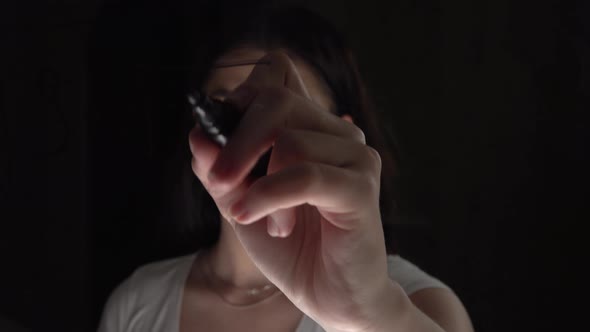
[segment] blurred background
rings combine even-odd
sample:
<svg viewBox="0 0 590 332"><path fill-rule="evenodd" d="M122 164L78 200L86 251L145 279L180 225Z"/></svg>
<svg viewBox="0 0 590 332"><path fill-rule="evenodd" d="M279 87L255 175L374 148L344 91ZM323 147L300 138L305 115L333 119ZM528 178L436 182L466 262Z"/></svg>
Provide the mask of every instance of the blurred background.
<svg viewBox="0 0 590 332"><path fill-rule="evenodd" d="M401 254L451 286L463 301L478 331L542 331L570 329L584 316L574 303L582 277L584 240L573 240L580 232L573 227L589 221L584 212L588 194L586 183L587 127L581 116L590 109L590 8L588 2L538 1L533 4L510 0L444 1L315 0L296 1L322 13L347 35L386 126L395 137L400 155L400 217L394 234ZM169 150L165 136L170 112L159 96L169 88L167 72L153 68L173 60L182 14L178 0L15 1L0 2L0 88L0 331L94 331L108 293L140 264L178 254L163 229L159 205L163 196L160 186Z"/></svg>

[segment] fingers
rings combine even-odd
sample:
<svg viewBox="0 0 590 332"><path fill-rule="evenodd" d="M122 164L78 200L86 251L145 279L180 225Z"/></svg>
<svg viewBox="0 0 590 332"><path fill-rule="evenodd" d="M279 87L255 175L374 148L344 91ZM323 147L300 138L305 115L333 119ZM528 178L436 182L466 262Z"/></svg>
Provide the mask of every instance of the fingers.
<svg viewBox="0 0 590 332"><path fill-rule="evenodd" d="M208 175L212 165L217 158L221 149L221 148L210 139L206 135L200 128L198 124L189 132L189 146L193 157L191 161L191 166L193 171L208 191L209 186Z"/></svg>
<svg viewBox="0 0 590 332"><path fill-rule="evenodd" d="M306 203L318 207L322 214L326 213L331 215L327 219L336 226L344 230L351 230L359 226L353 223L364 218L359 218L368 207L369 203L379 201L374 197L379 191L374 182L368 181L360 174L350 170L323 164L304 162L284 169L278 172L261 178L252 184L247 193L242 199L231 207L229 212L239 224L250 224L280 209L286 209L298 206Z"/></svg>
<svg viewBox="0 0 590 332"><path fill-rule="evenodd" d="M282 132L274 144L267 173L272 174L285 168L305 161L331 165L342 168L347 168L358 172L367 175L368 180L380 181L381 160L377 153L367 146L356 141L339 137L311 131L289 129ZM270 214L267 222L269 234L280 237L288 237L295 226L295 212L293 208L279 210Z"/></svg>
<svg viewBox="0 0 590 332"><path fill-rule="evenodd" d="M294 63L285 51L280 49L268 52L259 62L269 63L256 65L243 85L254 87L258 89L262 89L276 87L284 87L310 100L310 95Z"/></svg>
<svg viewBox="0 0 590 332"><path fill-rule="evenodd" d="M267 231L271 236L278 237L288 237L292 232L295 226L296 221L295 208L290 208L286 209L280 209L268 215L267 226Z"/></svg>
<svg viewBox="0 0 590 332"><path fill-rule="evenodd" d="M189 133L189 146L192 154L191 167L193 172L201 182L214 200L220 212L229 222L234 222L229 214L229 207L246 192L251 183L250 179L241 184L232 191L227 193L216 192L208 180L208 175L212 166L220 151L220 147L208 138L205 133L201 131L197 124Z"/></svg>
<svg viewBox="0 0 590 332"><path fill-rule="evenodd" d="M254 68L246 80L230 94L226 97L228 101L236 106L241 110L245 110L249 106L253 99L259 92L269 88L278 87L283 87L307 99L312 99L298 70L293 62L285 52L281 50L275 51L271 51L258 61L259 63Z"/></svg>
<svg viewBox="0 0 590 332"><path fill-rule="evenodd" d="M294 128L312 130L328 133L338 136L352 137L365 143L364 133L357 127L322 109L312 102L295 65L283 50L269 52L260 62L269 64L257 64L246 81L229 96L228 100L240 108L248 107L238 127L212 167L208 181L212 183L219 192L230 191L244 179L258 160L272 145L275 139L283 128Z"/></svg>
<svg viewBox="0 0 590 332"><path fill-rule="evenodd" d="M331 165L333 166L355 170L362 173L369 173L379 176L380 172L381 162L376 151L366 145L351 139L313 131L297 129L284 129L274 143L269 165L268 173L270 174L299 162L307 161Z"/></svg>
<svg viewBox="0 0 590 332"><path fill-rule="evenodd" d="M280 170L304 161L326 164L342 168L347 168L373 177L373 181L379 181L381 162L378 154L374 155L369 147L356 141L313 131L288 129L283 131L274 144L268 168L268 173L272 174ZM267 222L269 234L279 237L286 237L290 235L295 225L295 207L286 209L280 209L270 214Z"/></svg>
<svg viewBox="0 0 590 332"><path fill-rule="evenodd" d="M244 115L238 127L212 167L210 181L221 191L230 190L244 179L263 153L271 147L277 137L286 129L299 129L319 132L346 138L351 138L360 142L365 143L364 133L356 126L322 109L312 102L303 98L284 88L273 88L262 91L254 100Z"/></svg>
<svg viewBox="0 0 590 332"><path fill-rule="evenodd" d="M256 65L246 82L228 96L228 100L245 111L238 127L225 147L220 149L201 134L196 133L191 151L205 155L196 159L194 171L216 201L217 205L228 220L240 213L241 220L249 224L265 216L269 217L267 222L268 232L275 236L289 236L295 224L294 207L306 203L320 207L327 211L349 217L339 219L342 228L353 227L345 222L361 208L350 210L359 201L363 201L379 187L380 159L376 151L366 146L364 133L357 127L313 103L294 64L283 51L269 53L263 60L268 60L271 65ZM260 179L246 179L258 159L274 145L269 170L269 175ZM240 203L234 204L237 197L241 197ZM356 195L367 192L359 199ZM337 202L347 202L343 206ZM229 210L232 205L236 210Z"/></svg>

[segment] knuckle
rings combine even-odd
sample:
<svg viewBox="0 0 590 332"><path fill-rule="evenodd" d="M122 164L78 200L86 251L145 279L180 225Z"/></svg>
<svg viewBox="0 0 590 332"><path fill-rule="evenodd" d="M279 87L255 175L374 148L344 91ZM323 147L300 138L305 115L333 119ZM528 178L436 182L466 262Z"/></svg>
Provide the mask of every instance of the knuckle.
<svg viewBox="0 0 590 332"><path fill-rule="evenodd" d="M378 197L380 189L380 179L372 175L366 175L362 176L360 188L359 190L362 194L362 196L367 197Z"/></svg>
<svg viewBox="0 0 590 332"><path fill-rule="evenodd" d="M268 52L268 55L273 63L273 64L277 64L280 67L288 67L291 61L290 57L288 55L287 50L283 48L279 48Z"/></svg>
<svg viewBox="0 0 590 332"><path fill-rule="evenodd" d="M196 150L194 142L194 138L193 138L195 134L194 133L194 128L190 133L188 137L189 149L192 155L195 155Z"/></svg>
<svg viewBox="0 0 590 332"><path fill-rule="evenodd" d="M278 101L284 103L288 102L291 99L292 95L289 90L285 87L277 86L268 86L270 87L266 87L263 91L264 96L275 101L275 102Z"/></svg>
<svg viewBox="0 0 590 332"><path fill-rule="evenodd" d="M346 122L349 126L351 134L352 137L356 140L364 144L366 144L366 138L364 133L362 129L355 125L350 123Z"/></svg>
<svg viewBox="0 0 590 332"><path fill-rule="evenodd" d="M372 165L374 165L375 169L379 171L380 173L382 166L382 160L380 155L378 151L374 148L370 146L366 146L365 152L366 151L367 152L369 160L371 160Z"/></svg>
<svg viewBox="0 0 590 332"><path fill-rule="evenodd" d="M191 160L191 170L198 180L209 193L210 191L209 185L208 181L201 176L202 171L200 169L199 164L195 157L194 156Z"/></svg>
<svg viewBox="0 0 590 332"><path fill-rule="evenodd" d="M269 194L272 189L272 187L271 183L266 176L259 179L255 182L253 184L250 188L249 191L251 195L259 197L259 196L263 197Z"/></svg>
<svg viewBox="0 0 590 332"><path fill-rule="evenodd" d="M288 89L284 87L278 87L273 86L269 87L262 88L257 98L252 104L254 105L258 104L262 106L259 111L264 113L269 112L289 113L293 107L295 100L293 93Z"/></svg>
<svg viewBox="0 0 590 332"><path fill-rule="evenodd" d="M321 182L322 178L322 172L321 168L317 165L309 162L306 162L302 164L300 169L301 173L301 181L302 187L304 191L313 191L313 188L316 184Z"/></svg>
<svg viewBox="0 0 590 332"><path fill-rule="evenodd" d="M381 169L382 165L381 158L379 152L375 149L369 146L364 146L363 150L365 155L364 156L366 163L367 171L362 173L362 175L364 178L363 182L367 184L367 189L372 192L379 191L381 178Z"/></svg>
<svg viewBox="0 0 590 332"><path fill-rule="evenodd" d="M283 130L275 142L275 146L274 149L276 149L280 157L284 160L300 160L305 158L305 151L307 150L305 142L298 135L296 131L286 129L288 130Z"/></svg>
<svg viewBox="0 0 590 332"><path fill-rule="evenodd" d="M196 159L193 156L191 159L191 168L194 174L197 175L198 175L198 168Z"/></svg>

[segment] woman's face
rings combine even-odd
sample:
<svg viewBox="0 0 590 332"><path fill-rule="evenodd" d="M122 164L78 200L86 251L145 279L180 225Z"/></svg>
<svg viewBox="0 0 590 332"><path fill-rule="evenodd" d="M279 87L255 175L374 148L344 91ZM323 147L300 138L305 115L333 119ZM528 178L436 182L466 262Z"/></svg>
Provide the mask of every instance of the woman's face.
<svg viewBox="0 0 590 332"><path fill-rule="evenodd" d="M218 68L214 68L211 73L203 88L204 92L214 99L222 100L232 91L245 81L254 67L254 65L241 65L232 67ZM335 107L331 95L329 87L315 70L308 64L300 58L289 53L289 55L301 77L307 89L312 100L322 108L328 111L335 113ZM258 48L242 47L230 51L219 58L216 62L231 63L236 63L249 61L254 62L263 57L267 53L263 50Z"/></svg>

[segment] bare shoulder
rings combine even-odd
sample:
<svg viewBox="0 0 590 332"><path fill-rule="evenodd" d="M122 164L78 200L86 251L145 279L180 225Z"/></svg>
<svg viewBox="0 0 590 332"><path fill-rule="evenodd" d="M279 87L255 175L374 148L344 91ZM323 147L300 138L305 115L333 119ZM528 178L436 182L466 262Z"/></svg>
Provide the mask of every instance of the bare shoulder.
<svg viewBox="0 0 590 332"><path fill-rule="evenodd" d="M182 281L186 269L190 267L193 255L189 255L155 262L144 265L138 268L128 277L117 286L110 295L103 309L99 331L126 331L130 330L129 324L140 321L136 319L131 319L132 315L136 315L139 313L144 313L148 316L160 309L159 307L173 300L174 292L170 292Z"/></svg>
<svg viewBox="0 0 590 332"><path fill-rule="evenodd" d="M464 306L461 301L452 289L442 281L437 278L413 263L398 255L388 255L388 270L390 278L394 280L401 286L412 302L419 310L439 325L447 332L473 332L473 327L470 318Z"/></svg>

